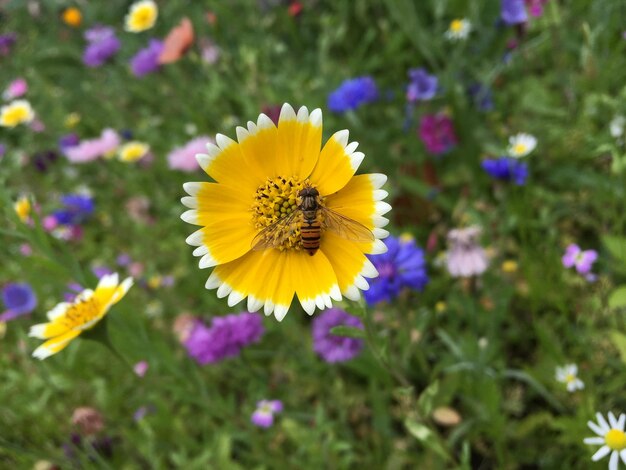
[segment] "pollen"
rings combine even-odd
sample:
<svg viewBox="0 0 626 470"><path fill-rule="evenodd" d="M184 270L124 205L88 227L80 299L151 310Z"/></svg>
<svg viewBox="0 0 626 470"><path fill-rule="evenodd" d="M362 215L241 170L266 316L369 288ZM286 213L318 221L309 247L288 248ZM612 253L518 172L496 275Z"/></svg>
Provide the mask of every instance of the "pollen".
<svg viewBox="0 0 626 470"><path fill-rule="evenodd" d="M620 451L626 448L626 433L618 429L610 429L604 437L606 445L611 449L616 451Z"/></svg>
<svg viewBox="0 0 626 470"><path fill-rule="evenodd" d="M267 178L266 182L257 189L252 207L252 221L256 229L260 231L272 225L296 211L300 202L298 195L303 188L309 185L307 180L302 181L295 177L285 177L279 176L275 178ZM300 250L300 218L297 216L290 224L280 225L266 235L274 239L273 245L281 251L288 249Z"/></svg>

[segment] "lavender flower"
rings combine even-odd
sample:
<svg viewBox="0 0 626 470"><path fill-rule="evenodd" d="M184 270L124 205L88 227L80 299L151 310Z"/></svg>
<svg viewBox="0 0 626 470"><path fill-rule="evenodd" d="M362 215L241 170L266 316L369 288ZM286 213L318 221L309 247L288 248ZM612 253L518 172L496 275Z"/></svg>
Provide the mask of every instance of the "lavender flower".
<svg viewBox="0 0 626 470"><path fill-rule="evenodd" d="M214 143L214 140L207 136L201 136L193 139L183 146L174 149L167 155L168 164L169 168L187 172L197 171L200 167L195 157L197 154L206 152L207 144L210 143Z"/></svg>
<svg viewBox="0 0 626 470"><path fill-rule="evenodd" d="M17 37L16 33L9 33L0 35L0 57L5 56L9 54L16 41Z"/></svg>
<svg viewBox="0 0 626 470"><path fill-rule="evenodd" d="M511 181L518 185L522 185L525 183L528 176L528 167L526 163L511 157L502 157L494 159L486 159L481 164L484 170L493 178L505 181Z"/></svg>
<svg viewBox="0 0 626 470"><path fill-rule="evenodd" d="M424 115L420 122L419 135L428 152L434 155L441 155L446 153L452 149L457 143L457 138L454 131L452 120L446 114L441 113L432 115Z"/></svg>
<svg viewBox="0 0 626 470"><path fill-rule="evenodd" d="M575 244L571 244L567 246L566 251L562 258L563 267L568 268L575 267L576 271L580 274L586 275L590 274L592 267L598 256L597 251L591 249L582 251L579 246Z"/></svg>
<svg viewBox="0 0 626 470"><path fill-rule="evenodd" d="M67 158L73 163L83 163L91 161L103 156L111 154L119 147L121 139L119 135L112 129L104 129L99 138L83 140L79 144L67 147L63 151Z"/></svg>
<svg viewBox="0 0 626 470"><path fill-rule="evenodd" d="M94 211L94 204L93 199L89 196L78 194L69 194L61 197L61 202L64 206L64 208L53 212L53 215L57 223L61 225L77 225L83 223L91 216Z"/></svg>
<svg viewBox="0 0 626 470"><path fill-rule="evenodd" d="M98 67L102 65L117 53L122 44L116 36L113 27L97 26L86 31L84 36L89 43L83 54L83 62L89 67Z"/></svg>
<svg viewBox="0 0 626 470"><path fill-rule="evenodd" d="M29 284L23 283L8 283L2 290L2 300L7 310L0 315L0 322L4 322L12 320L20 316L31 313L37 307L37 297Z"/></svg>
<svg viewBox="0 0 626 470"><path fill-rule="evenodd" d="M420 100L431 100L435 95L438 88L438 78L433 75L429 75L423 67L418 69L410 69L409 74L410 82L407 89L407 100L410 102L414 102Z"/></svg>
<svg viewBox="0 0 626 470"><path fill-rule="evenodd" d="M524 0L501 0L501 17L505 24L510 25L514 25L524 23L528 20L527 14L525 9Z"/></svg>
<svg viewBox="0 0 626 470"><path fill-rule="evenodd" d="M274 421L274 414L279 413L283 411L283 403L279 400L262 400L257 403L257 407L251 417L251 422L259 427L268 428L272 426Z"/></svg>
<svg viewBox="0 0 626 470"><path fill-rule="evenodd" d="M132 73L137 77L142 77L156 71L161 67L158 60L163 50L164 46L162 41L155 39L151 39L147 47L139 51L132 57L130 62Z"/></svg>
<svg viewBox="0 0 626 470"><path fill-rule="evenodd" d="M479 227L473 226L468 228L451 230L448 234L448 242L450 246L447 255L447 267L451 276L456 277L468 277L480 275L487 269L488 261L485 251L478 243L477 239L481 231Z"/></svg>
<svg viewBox="0 0 626 470"><path fill-rule="evenodd" d="M390 302L399 295L402 289L407 288L422 291L428 281L423 251L412 238L399 238L391 236L384 241L389 251L379 255L370 256L371 261L379 272L379 276L369 281L370 287L364 294L366 302L371 305L384 301Z"/></svg>
<svg viewBox="0 0 626 470"><path fill-rule="evenodd" d="M196 321L183 343L189 355L202 365L218 362L226 358L237 356L243 347L259 341L264 332L262 318L258 313L245 313L227 315L222 317L214 317L209 328L200 320Z"/></svg>
<svg viewBox="0 0 626 470"><path fill-rule="evenodd" d="M350 360L359 354L363 346L363 340L355 338L345 337L334 335L329 331L336 326L349 326L363 329L363 325L358 317L353 316L338 308L330 308L314 318L312 327L313 345L314 351L325 361L329 363L344 362Z"/></svg>
<svg viewBox="0 0 626 470"><path fill-rule="evenodd" d="M328 96L328 108L332 111L338 113L343 113L347 111L356 109L362 105L368 103L375 101L378 97L378 91L377 86L373 78L368 76L364 76L346 80L333 92Z"/></svg>

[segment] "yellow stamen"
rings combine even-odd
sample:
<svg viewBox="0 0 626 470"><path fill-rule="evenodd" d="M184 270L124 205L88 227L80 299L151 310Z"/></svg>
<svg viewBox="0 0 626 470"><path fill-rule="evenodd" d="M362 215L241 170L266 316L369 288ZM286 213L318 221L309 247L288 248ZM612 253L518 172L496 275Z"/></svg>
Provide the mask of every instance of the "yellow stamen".
<svg viewBox="0 0 626 470"><path fill-rule="evenodd" d="M612 429L608 431L604 437L606 445L613 450L620 451L626 448L626 433L620 430L616 429Z"/></svg>
<svg viewBox="0 0 626 470"><path fill-rule="evenodd" d="M463 21L458 19L454 20L453 20L450 25L450 30L456 33L458 33L462 31L463 27Z"/></svg>
<svg viewBox="0 0 626 470"><path fill-rule="evenodd" d="M64 316L58 320L68 328L72 330L81 329L86 329L95 324L95 320L99 319L102 313L102 307L94 295L91 297L80 302L69 306Z"/></svg>

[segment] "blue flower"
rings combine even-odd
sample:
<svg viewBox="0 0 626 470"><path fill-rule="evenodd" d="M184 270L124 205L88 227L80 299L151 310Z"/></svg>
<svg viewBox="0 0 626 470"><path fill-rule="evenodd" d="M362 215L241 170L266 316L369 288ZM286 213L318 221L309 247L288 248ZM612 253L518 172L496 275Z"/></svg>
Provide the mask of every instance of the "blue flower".
<svg viewBox="0 0 626 470"><path fill-rule="evenodd" d="M20 316L25 315L33 311L37 305L37 298L30 285L23 283L8 283L2 290L2 300L7 310L0 315L0 322L8 321Z"/></svg>
<svg viewBox="0 0 626 470"><path fill-rule="evenodd" d="M514 25L524 23L528 20L527 14L525 9L524 0L501 0L501 17L505 24L510 25Z"/></svg>
<svg viewBox="0 0 626 470"><path fill-rule="evenodd" d="M483 169L493 178L505 181L511 181L518 185L523 185L527 179L528 173L528 168L527 164L514 158L507 156L494 159L487 159L482 162Z"/></svg>
<svg viewBox="0 0 626 470"><path fill-rule="evenodd" d="M391 301L398 296L402 288L409 288L421 291L428 282L424 255L424 251L418 247L413 239L399 238L391 236L384 241L389 251L383 254L371 256L370 259L379 272L379 277L370 281L370 289L364 292L365 299L368 304L372 305L382 301Z"/></svg>
<svg viewBox="0 0 626 470"><path fill-rule="evenodd" d="M379 94L377 86L372 77L364 76L344 81L336 90L329 95L328 100L328 107L332 112L341 113L358 108L362 105L376 100Z"/></svg>
<svg viewBox="0 0 626 470"><path fill-rule="evenodd" d="M409 74L410 82L407 89L407 98L409 102L414 102L420 100L429 100L434 97L438 89L438 78L434 75L429 75L423 67L418 69L410 69Z"/></svg>
<svg viewBox="0 0 626 470"><path fill-rule="evenodd" d="M59 225L76 225L85 222L92 214L94 210L94 203L92 198L88 196L77 194L69 194L61 197L61 201L65 208L53 212L53 215Z"/></svg>

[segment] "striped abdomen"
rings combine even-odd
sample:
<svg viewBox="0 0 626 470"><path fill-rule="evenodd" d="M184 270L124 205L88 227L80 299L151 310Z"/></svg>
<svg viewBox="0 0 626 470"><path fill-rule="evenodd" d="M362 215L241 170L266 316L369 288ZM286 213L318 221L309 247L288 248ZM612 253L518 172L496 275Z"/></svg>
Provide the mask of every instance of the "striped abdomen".
<svg viewBox="0 0 626 470"><path fill-rule="evenodd" d="M310 218L305 218L300 229L301 235L301 245L303 249L307 251L310 256L313 256L320 247L321 230L321 226L319 222L316 218L308 219Z"/></svg>

